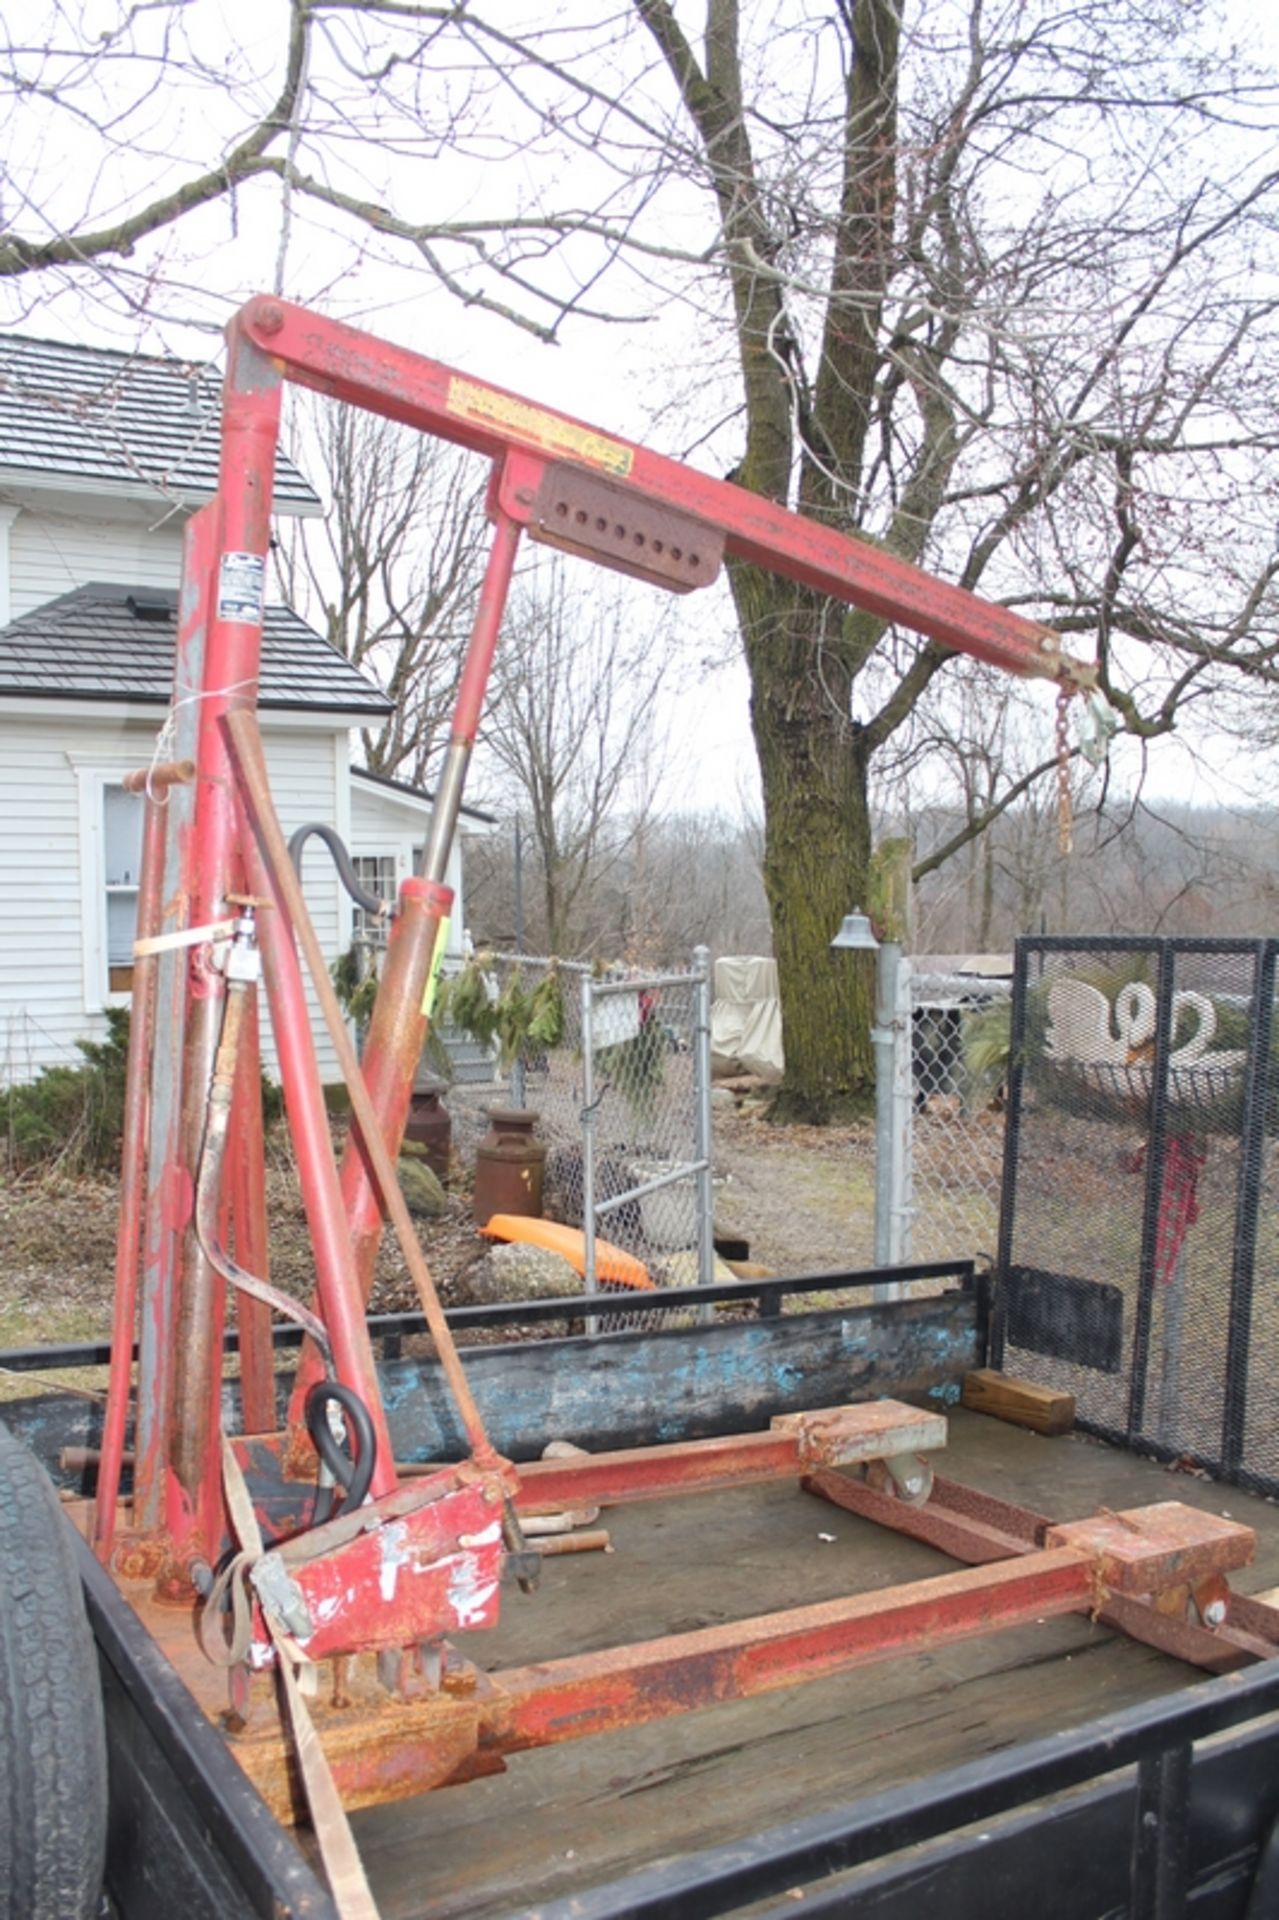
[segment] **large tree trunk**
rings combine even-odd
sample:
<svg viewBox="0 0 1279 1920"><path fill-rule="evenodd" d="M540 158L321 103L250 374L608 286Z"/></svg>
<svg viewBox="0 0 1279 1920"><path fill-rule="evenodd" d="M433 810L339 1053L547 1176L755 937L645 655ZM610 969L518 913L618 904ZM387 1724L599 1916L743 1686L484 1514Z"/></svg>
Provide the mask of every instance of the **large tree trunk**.
<svg viewBox="0 0 1279 1920"><path fill-rule="evenodd" d="M733 570L733 588L751 672L753 729L762 775L765 815L764 871L779 977L787 1074L776 1105L780 1115L819 1122L865 1110L874 1086L870 1035L875 972L870 957L830 949L844 915L865 902L871 847L867 755L836 687L823 679L823 624L843 614L804 589L746 566Z"/></svg>

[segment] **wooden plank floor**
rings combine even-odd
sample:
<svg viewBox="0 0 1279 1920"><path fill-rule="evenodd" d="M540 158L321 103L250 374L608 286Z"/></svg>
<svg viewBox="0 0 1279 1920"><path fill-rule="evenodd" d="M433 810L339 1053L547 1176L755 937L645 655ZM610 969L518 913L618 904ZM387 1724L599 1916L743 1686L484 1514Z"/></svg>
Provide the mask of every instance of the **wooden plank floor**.
<svg viewBox="0 0 1279 1920"><path fill-rule="evenodd" d="M354 1824L383 1920L499 1915L698 1847L724 1842L1194 1682L1192 1670L1079 1618L1047 1622L751 1701L735 1702L649 1727L513 1758L507 1774L357 1815ZM955 1563L782 1484L609 1512L615 1552L549 1560L537 1596L505 1595L502 1626L467 1649L489 1667L603 1647L944 1572ZM1049 1440L961 1410L952 1416L949 1448L938 1464L947 1475L1062 1519L1173 1498L1252 1525L1259 1534L1257 1563L1234 1583L1247 1592L1279 1584L1279 1510L1253 1496L1159 1468L1075 1437Z"/></svg>

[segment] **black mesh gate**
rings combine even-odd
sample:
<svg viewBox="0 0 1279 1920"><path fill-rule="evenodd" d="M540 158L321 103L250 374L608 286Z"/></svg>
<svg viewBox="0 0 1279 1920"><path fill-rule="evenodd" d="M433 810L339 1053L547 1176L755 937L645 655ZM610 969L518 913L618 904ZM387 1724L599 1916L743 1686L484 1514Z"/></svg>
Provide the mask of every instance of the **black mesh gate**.
<svg viewBox="0 0 1279 1920"><path fill-rule="evenodd" d="M992 1348L993 1362L1073 1392L1084 1429L1168 1459L1183 1460L1268 1493L1279 1493L1279 1088L1273 1052L1277 941L1040 938L1018 942L1012 1014L1008 1118Z"/></svg>

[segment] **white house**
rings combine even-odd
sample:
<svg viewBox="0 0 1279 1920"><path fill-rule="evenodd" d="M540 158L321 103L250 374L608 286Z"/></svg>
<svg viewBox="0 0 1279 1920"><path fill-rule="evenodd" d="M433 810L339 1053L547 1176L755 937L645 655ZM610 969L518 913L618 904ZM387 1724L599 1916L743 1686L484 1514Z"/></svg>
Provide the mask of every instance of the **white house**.
<svg viewBox="0 0 1279 1920"><path fill-rule="evenodd" d="M76 1039L102 1036L106 1007L128 1002L142 804L122 791L121 776L149 760L170 700L175 611L184 520L215 490L218 453L216 378L204 367L12 336L0 339L0 1084L29 1078L45 1066L78 1059ZM333 825L355 854L361 878L387 892L408 873L430 816L429 795L352 767L351 730L391 711L385 693L288 608L272 605L264 622L260 709L275 798L286 834L309 820ZM306 895L326 950L335 956L350 943L353 911L326 852L313 839L303 860ZM276 508L280 515L318 514L322 503L305 479L282 457L277 471ZM449 878L458 896L450 942L461 948L461 866L456 848ZM317 1022L323 1073L337 1070Z"/></svg>

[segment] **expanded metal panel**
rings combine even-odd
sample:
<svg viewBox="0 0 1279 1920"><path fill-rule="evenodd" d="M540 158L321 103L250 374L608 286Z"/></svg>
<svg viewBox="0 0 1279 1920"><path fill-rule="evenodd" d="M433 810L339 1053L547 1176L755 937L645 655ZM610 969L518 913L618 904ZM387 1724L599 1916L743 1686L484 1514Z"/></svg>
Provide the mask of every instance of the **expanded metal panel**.
<svg viewBox="0 0 1279 1920"><path fill-rule="evenodd" d="M1036 940L1019 942L1012 1020L1009 1113L995 1342L1006 1368L1072 1391L1082 1424L1098 1432L1224 1473L1279 1486L1279 1331L1275 1330L1277 1235L1266 1218L1275 1150L1271 1090L1275 944L1266 941Z"/></svg>

